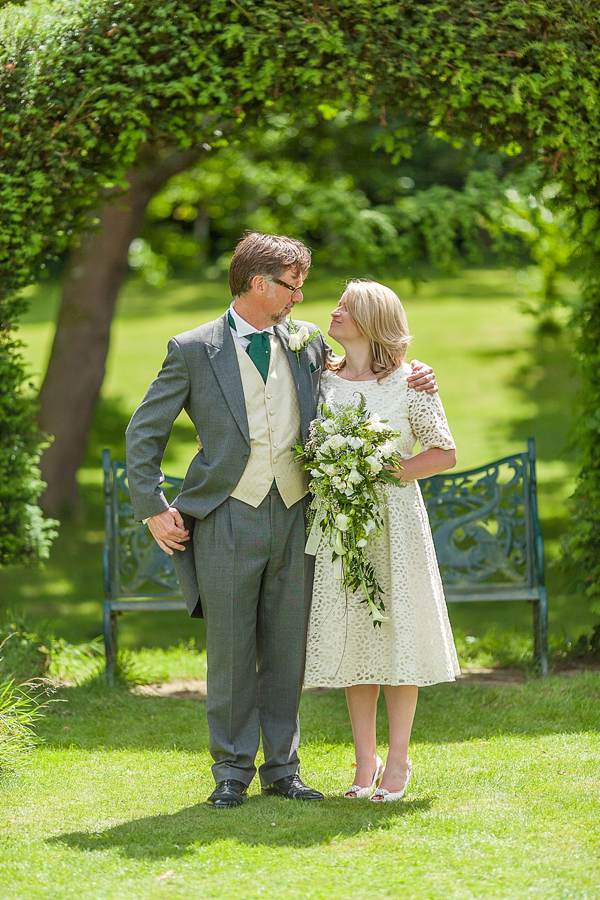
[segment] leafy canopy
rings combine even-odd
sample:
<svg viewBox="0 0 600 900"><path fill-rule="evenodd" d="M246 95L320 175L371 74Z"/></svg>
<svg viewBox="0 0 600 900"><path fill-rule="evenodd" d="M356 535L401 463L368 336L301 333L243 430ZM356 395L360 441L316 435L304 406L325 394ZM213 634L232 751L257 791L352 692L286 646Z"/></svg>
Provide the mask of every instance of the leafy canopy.
<svg viewBox="0 0 600 900"><path fill-rule="evenodd" d="M10 329L23 307L15 292L35 278L41 266L67 246L73 232L82 229L101 185L119 183L145 143L174 145L211 144L262 123L265 111L282 112L307 120L334 116L340 110L394 120L401 114L458 143L465 139L521 154L542 167L547 178L563 183L562 201L571 205L578 237L588 263L578 319L582 336L579 351L585 392L581 399L579 516L573 530L573 551L590 580L589 593L600 603L600 461L595 451L600 433L600 268L593 261L599 257L600 66L598 13L588 0L431 0L424 2L377 0L338 0L320 4L310 0L107 0L57 0L6 6L0 11L0 117L2 176L0 187L0 287L2 331L0 341L0 394L19 395L24 378ZM11 419L0 435L0 469L25 479L35 455L31 425ZM391 152L406 153L406 129L390 128L384 142ZM29 503L35 490L25 500L18 491L0 497L0 518L7 515L8 504ZM13 456L16 433L24 448Z"/></svg>

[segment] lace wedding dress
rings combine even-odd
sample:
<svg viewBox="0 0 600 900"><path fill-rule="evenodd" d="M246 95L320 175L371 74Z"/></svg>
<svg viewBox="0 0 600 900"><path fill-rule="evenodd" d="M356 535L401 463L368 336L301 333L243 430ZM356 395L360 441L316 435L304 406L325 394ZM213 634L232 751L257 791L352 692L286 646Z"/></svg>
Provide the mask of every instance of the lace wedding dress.
<svg viewBox="0 0 600 900"><path fill-rule="evenodd" d="M384 486L385 502L383 510L384 528L381 535L370 542L367 551L382 589L388 620L375 628L362 594L346 592L334 578L331 548L323 538L316 556L313 597L308 636L305 685L339 687L360 684L408 684L422 686L453 680L460 673L427 515L418 482L410 482L404 487ZM402 458L410 458L417 440L423 451L432 448L453 449L454 444L439 396L416 391L406 385L411 366L404 364L381 381L349 382L328 371L324 372L321 382L321 400L329 406L359 402L358 392L365 396L368 411L388 420L391 427L402 431L397 445Z"/></svg>

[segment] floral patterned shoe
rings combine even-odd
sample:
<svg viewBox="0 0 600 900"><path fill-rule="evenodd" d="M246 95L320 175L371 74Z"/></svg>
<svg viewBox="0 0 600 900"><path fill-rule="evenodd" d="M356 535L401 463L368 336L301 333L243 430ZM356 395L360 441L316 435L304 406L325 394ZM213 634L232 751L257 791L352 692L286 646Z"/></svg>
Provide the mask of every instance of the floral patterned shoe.
<svg viewBox="0 0 600 900"><path fill-rule="evenodd" d="M388 791L387 789L378 787L370 799L375 802L381 802L396 801L402 799L405 793L412 771L412 764L409 760L407 775L405 782L401 790L393 792Z"/></svg>
<svg viewBox="0 0 600 900"><path fill-rule="evenodd" d="M345 792L344 797L348 799L362 799L370 797L374 790L379 784L385 770L385 767L381 759L377 756L375 774L373 780L370 786L366 787L361 787L356 784L352 784L350 788Z"/></svg>

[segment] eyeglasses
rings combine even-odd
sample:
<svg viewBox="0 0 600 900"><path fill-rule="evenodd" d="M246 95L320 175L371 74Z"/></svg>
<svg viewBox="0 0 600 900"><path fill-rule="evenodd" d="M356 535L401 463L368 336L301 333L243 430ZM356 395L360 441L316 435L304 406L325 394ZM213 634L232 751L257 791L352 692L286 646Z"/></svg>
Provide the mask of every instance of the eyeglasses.
<svg viewBox="0 0 600 900"><path fill-rule="evenodd" d="M271 280L277 284L282 286L291 291L291 299L293 300L295 295L300 292L303 286L303 281L300 285L296 286L291 285L277 278L271 276Z"/></svg>

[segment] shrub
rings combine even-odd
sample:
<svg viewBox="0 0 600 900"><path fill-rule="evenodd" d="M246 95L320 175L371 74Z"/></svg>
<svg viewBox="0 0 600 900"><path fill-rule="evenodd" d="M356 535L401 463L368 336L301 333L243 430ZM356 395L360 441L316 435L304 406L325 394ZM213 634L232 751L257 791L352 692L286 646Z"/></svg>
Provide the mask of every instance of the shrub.
<svg viewBox="0 0 600 900"><path fill-rule="evenodd" d="M34 722L43 714L42 709L47 703L43 682L39 681L16 685L13 680L5 681L0 678L0 778L17 770L22 764L26 755L36 742L33 726ZM40 692L45 699L39 700Z"/></svg>
<svg viewBox="0 0 600 900"><path fill-rule="evenodd" d="M29 666L34 662L39 665L39 658L35 658L40 648L28 638L35 636L26 636L22 633L12 631L0 642L0 778L17 770L22 764L27 754L36 742L33 726L35 722L43 713L43 707L48 703L47 690L47 682L42 678L36 678L17 684L10 673L11 668L21 669L24 665ZM7 657L6 650L11 647Z"/></svg>

